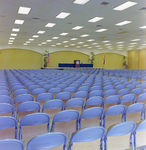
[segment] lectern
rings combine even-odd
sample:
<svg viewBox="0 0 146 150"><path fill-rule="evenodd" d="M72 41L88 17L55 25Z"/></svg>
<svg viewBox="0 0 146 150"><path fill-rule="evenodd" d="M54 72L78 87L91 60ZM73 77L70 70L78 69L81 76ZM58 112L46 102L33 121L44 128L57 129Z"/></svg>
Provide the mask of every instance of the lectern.
<svg viewBox="0 0 146 150"><path fill-rule="evenodd" d="M74 67L76 68L80 68L80 60L74 60Z"/></svg>

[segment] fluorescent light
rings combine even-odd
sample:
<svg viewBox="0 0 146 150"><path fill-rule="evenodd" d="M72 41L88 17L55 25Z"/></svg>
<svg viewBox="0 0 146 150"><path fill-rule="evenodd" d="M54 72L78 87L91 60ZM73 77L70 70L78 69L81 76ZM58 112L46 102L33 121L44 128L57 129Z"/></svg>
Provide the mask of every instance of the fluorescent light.
<svg viewBox="0 0 146 150"><path fill-rule="evenodd" d="M24 20L15 20L15 24L23 24L24 22Z"/></svg>
<svg viewBox="0 0 146 150"><path fill-rule="evenodd" d="M25 43L24 43L23 45L29 45Z"/></svg>
<svg viewBox="0 0 146 150"><path fill-rule="evenodd" d="M69 47L67 45L63 47Z"/></svg>
<svg viewBox="0 0 146 150"><path fill-rule="evenodd" d="M58 18L63 19L70 15L70 13L62 12L60 14L55 17Z"/></svg>
<svg viewBox="0 0 146 150"><path fill-rule="evenodd" d="M90 49L91 48L93 47L86 47Z"/></svg>
<svg viewBox="0 0 146 150"><path fill-rule="evenodd" d="M132 45L138 44L136 43L128 43Z"/></svg>
<svg viewBox="0 0 146 150"><path fill-rule="evenodd" d="M98 45L96 46L94 47L101 47Z"/></svg>
<svg viewBox="0 0 146 150"><path fill-rule="evenodd" d="M38 46L42 46L42 44L38 44Z"/></svg>
<svg viewBox="0 0 146 150"><path fill-rule="evenodd" d="M98 29L100 30L96 30L96 32L103 32L107 30L108 29Z"/></svg>
<svg viewBox="0 0 146 150"><path fill-rule="evenodd" d="M14 40L15 38L14 37L10 37L9 39Z"/></svg>
<svg viewBox="0 0 146 150"><path fill-rule="evenodd" d="M97 48L100 49L104 49L102 48Z"/></svg>
<svg viewBox="0 0 146 150"><path fill-rule="evenodd" d="M96 17L92 19L87 22L96 22L103 19L103 17Z"/></svg>
<svg viewBox="0 0 146 150"><path fill-rule="evenodd" d="M114 8L113 10L121 11L133 6L137 4L136 2L127 1L127 2L122 4L122 5L119 6Z"/></svg>
<svg viewBox="0 0 146 150"><path fill-rule="evenodd" d="M90 42L91 41L96 41L93 39L88 39L90 40L86 40Z"/></svg>
<svg viewBox="0 0 146 150"><path fill-rule="evenodd" d="M85 42L78 42L78 44L83 44Z"/></svg>
<svg viewBox="0 0 146 150"><path fill-rule="evenodd" d="M81 35L80 37L86 37L90 35L87 34L83 34L85 35Z"/></svg>
<svg viewBox="0 0 146 150"><path fill-rule="evenodd" d="M57 43L56 45L61 45L61 43Z"/></svg>
<svg viewBox="0 0 146 150"><path fill-rule="evenodd" d="M122 22L121 22L117 24L114 24L120 26L128 24L132 22L133 21L124 21Z"/></svg>
<svg viewBox="0 0 146 150"><path fill-rule="evenodd" d="M11 36L17 36L17 34L11 34Z"/></svg>
<svg viewBox="0 0 146 150"><path fill-rule="evenodd" d="M26 41L26 43L32 43L30 41Z"/></svg>
<svg viewBox="0 0 146 150"><path fill-rule="evenodd" d="M9 43L14 42L13 40L9 40Z"/></svg>
<svg viewBox="0 0 146 150"><path fill-rule="evenodd" d="M58 39L60 37L54 37L51 39Z"/></svg>
<svg viewBox="0 0 146 150"><path fill-rule="evenodd" d="M82 26L77 26L71 29L74 30L78 30L84 27Z"/></svg>
<svg viewBox="0 0 146 150"><path fill-rule="evenodd" d="M89 1L90 0L76 0L72 3L79 4L83 5Z"/></svg>
<svg viewBox="0 0 146 150"><path fill-rule="evenodd" d="M51 42L53 40L47 40L47 42Z"/></svg>
<svg viewBox="0 0 146 150"><path fill-rule="evenodd" d="M68 41L64 41L61 43L68 43Z"/></svg>
<svg viewBox="0 0 146 150"><path fill-rule="evenodd" d="M52 45L50 46L55 47L57 45Z"/></svg>
<svg viewBox="0 0 146 150"><path fill-rule="evenodd" d="M141 26L143 27L138 27L144 29L146 28L146 26Z"/></svg>
<svg viewBox="0 0 146 150"><path fill-rule="evenodd" d="M19 7L18 14L28 14L30 12L31 8L25 7Z"/></svg>
<svg viewBox="0 0 146 150"><path fill-rule="evenodd" d="M121 44L125 42L123 42L117 42L117 44Z"/></svg>
<svg viewBox="0 0 146 150"><path fill-rule="evenodd" d="M101 42L106 43L111 42L109 41L103 41Z"/></svg>
<svg viewBox="0 0 146 150"><path fill-rule="evenodd" d="M88 45L82 45L85 47L90 46Z"/></svg>
<svg viewBox="0 0 146 150"><path fill-rule="evenodd" d="M34 41L34 39L29 39L29 41Z"/></svg>
<svg viewBox="0 0 146 150"><path fill-rule="evenodd" d="M60 35L64 36L68 34L69 33L61 33Z"/></svg>
<svg viewBox="0 0 146 150"><path fill-rule="evenodd" d="M33 35L32 37L36 38L40 37L38 35Z"/></svg>
<svg viewBox="0 0 146 150"><path fill-rule="evenodd" d="M46 44L46 42L42 42L42 44Z"/></svg>
<svg viewBox="0 0 146 150"><path fill-rule="evenodd" d="M134 40L130 40L133 41L140 41L140 39L132 39Z"/></svg>
<svg viewBox="0 0 146 150"><path fill-rule="evenodd" d="M97 45L99 43L92 43L92 45Z"/></svg>
<svg viewBox="0 0 146 150"><path fill-rule="evenodd" d="M44 27L52 27L56 25L55 23L49 23Z"/></svg>
<svg viewBox="0 0 146 150"><path fill-rule="evenodd" d="M36 33L41 34L45 33L45 31L39 31Z"/></svg>
<svg viewBox="0 0 146 150"><path fill-rule="evenodd" d="M75 48L80 48L82 46L78 46Z"/></svg>
<svg viewBox="0 0 146 150"><path fill-rule="evenodd" d="M19 32L20 29L13 28L12 31L17 32Z"/></svg>
<svg viewBox="0 0 146 150"><path fill-rule="evenodd" d="M9 43L7 44L11 44L13 43Z"/></svg>
<svg viewBox="0 0 146 150"><path fill-rule="evenodd" d="M108 46L108 45L112 45L109 43L108 44L104 44Z"/></svg>
<svg viewBox="0 0 146 150"><path fill-rule="evenodd" d="M122 45L116 45L119 46L124 46Z"/></svg>
<svg viewBox="0 0 146 150"><path fill-rule="evenodd" d="M69 44L72 46L77 45L75 44Z"/></svg>
<svg viewBox="0 0 146 150"><path fill-rule="evenodd" d="M71 38L73 39L69 39L72 40L77 40L77 38Z"/></svg>

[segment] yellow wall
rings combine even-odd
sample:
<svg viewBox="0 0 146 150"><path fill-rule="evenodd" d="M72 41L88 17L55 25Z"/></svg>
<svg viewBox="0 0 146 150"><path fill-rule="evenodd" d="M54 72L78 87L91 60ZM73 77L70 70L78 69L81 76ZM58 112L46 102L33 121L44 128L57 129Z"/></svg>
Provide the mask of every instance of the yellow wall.
<svg viewBox="0 0 146 150"><path fill-rule="evenodd" d="M139 69L146 69L146 49L142 49L144 50L140 50L139 53Z"/></svg>
<svg viewBox="0 0 146 150"><path fill-rule="evenodd" d="M79 52L67 51L57 51L59 52L50 53L49 55L49 59L50 61L48 65L46 66L51 67L58 67L58 63L74 63L74 60L80 60L80 64L81 62L84 63L89 63L88 58L89 60L89 56L85 54Z"/></svg>
<svg viewBox="0 0 146 150"><path fill-rule="evenodd" d="M99 68L112 69L124 69L123 62L124 62L123 55L112 53L100 53L102 54L95 55L94 66L95 68ZM105 54L105 57L106 63L107 64L103 65L103 58Z"/></svg>
<svg viewBox="0 0 146 150"><path fill-rule="evenodd" d="M39 53L36 52L23 49L2 49L4 50L0 50L0 69L40 69L43 65L43 55Z"/></svg>
<svg viewBox="0 0 146 150"><path fill-rule="evenodd" d="M128 69L137 69L140 67L138 66L139 60L139 51L135 50L131 50L133 51L128 51L128 60L129 64Z"/></svg>

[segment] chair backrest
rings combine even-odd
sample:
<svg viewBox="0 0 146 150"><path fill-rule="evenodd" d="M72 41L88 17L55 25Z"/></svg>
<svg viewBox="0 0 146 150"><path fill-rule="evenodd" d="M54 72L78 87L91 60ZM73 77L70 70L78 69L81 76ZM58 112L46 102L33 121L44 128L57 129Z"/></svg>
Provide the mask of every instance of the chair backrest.
<svg viewBox="0 0 146 150"><path fill-rule="evenodd" d="M29 91L25 89L19 89L13 92L13 97L15 97L21 94L29 94Z"/></svg>
<svg viewBox="0 0 146 150"><path fill-rule="evenodd" d="M21 85L16 86L12 87L11 92L13 92L19 89L24 89L26 88Z"/></svg>
<svg viewBox="0 0 146 150"><path fill-rule="evenodd" d="M119 84L121 85L116 86L115 90L120 90L125 88L123 84Z"/></svg>
<svg viewBox="0 0 146 150"><path fill-rule="evenodd" d="M36 97L36 101L45 101L52 100L54 97L52 93L42 93L40 94Z"/></svg>
<svg viewBox="0 0 146 150"><path fill-rule="evenodd" d="M24 150L24 146L25 147L23 142L19 140L13 139L3 139L5 140L0 140L0 149L3 150Z"/></svg>
<svg viewBox="0 0 146 150"><path fill-rule="evenodd" d="M50 89L55 87L55 85L49 84L50 85L47 84L43 86L44 89L48 91Z"/></svg>
<svg viewBox="0 0 146 150"><path fill-rule="evenodd" d="M0 90L5 90L9 92L9 88L6 86L0 86Z"/></svg>
<svg viewBox="0 0 146 150"><path fill-rule="evenodd" d="M129 84L131 85L127 85L126 89L127 88L131 90L136 88L136 85L134 84Z"/></svg>
<svg viewBox="0 0 146 150"><path fill-rule="evenodd" d="M95 90L102 90L102 86L93 86L90 88L90 92L94 91Z"/></svg>
<svg viewBox="0 0 146 150"><path fill-rule="evenodd" d="M11 113L12 113L12 116L15 117L14 111L14 107L10 104L4 103L0 103L0 114Z"/></svg>
<svg viewBox="0 0 146 150"><path fill-rule="evenodd" d="M31 85L28 87L28 91L31 91L37 88L41 88L40 87L39 85Z"/></svg>
<svg viewBox="0 0 146 150"><path fill-rule="evenodd" d="M38 95L42 93L46 93L46 90L42 88L37 88L33 90L32 89L31 95Z"/></svg>
<svg viewBox="0 0 146 150"><path fill-rule="evenodd" d="M130 93L130 90L128 89L122 89L118 91L117 95L125 95Z"/></svg>
<svg viewBox="0 0 146 150"><path fill-rule="evenodd" d="M10 103L11 105L12 101L11 98L9 96L5 95L0 95L0 103Z"/></svg>
<svg viewBox="0 0 146 150"><path fill-rule="evenodd" d="M103 96L105 96L103 97L114 95L116 95L117 91L115 89L111 89L106 91L105 92Z"/></svg>
<svg viewBox="0 0 146 150"><path fill-rule="evenodd" d="M57 99L66 100L71 99L72 96L70 92L62 92L58 93L55 97L55 99Z"/></svg>
<svg viewBox="0 0 146 150"><path fill-rule="evenodd" d="M143 90L142 88L136 88L132 90L131 93L132 94L142 94Z"/></svg>
<svg viewBox="0 0 146 150"><path fill-rule="evenodd" d="M120 102L120 97L117 95L110 95L112 96L108 96L104 101L104 104L108 104L115 103L119 104Z"/></svg>
<svg viewBox="0 0 146 150"><path fill-rule="evenodd" d="M6 90L0 90L0 95L3 95L10 96L10 92L9 92Z"/></svg>
<svg viewBox="0 0 146 150"><path fill-rule="evenodd" d="M112 85L106 85L105 87L104 85L103 91L108 91L106 90L114 89L114 86Z"/></svg>
<svg viewBox="0 0 146 150"><path fill-rule="evenodd" d="M146 93L143 93L141 94L137 97L136 102L141 101L146 101Z"/></svg>
<svg viewBox="0 0 146 150"><path fill-rule="evenodd" d="M66 87L63 91L63 92L67 92L74 93L76 92L76 88L74 87Z"/></svg>
<svg viewBox="0 0 146 150"><path fill-rule="evenodd" d="M88 92L86 91L80 91L76 92L73 96L73 98L83 98L87 99L88 97Z"/></svg>
<svg viewBox="0 0 146 150"><path fill-rule="evenodd" d="M71 138L69 143L69 147L68 150L72 150L73 149L72 146L74 142L87 142L95 140L100 138L101 139L102 149L103 150L104 150L104 143L103 138L105 133L105 129L103 127L97 126L93 126L95 127L90 127L83 129L79 130L73 134Z"/></svg>
<svg viewBox="0 0 146 150"><path fill-rule="evenodd" d="M89 89L91 89L87 86L82 86L78 88L77 92L80 91L85 91L89 92Z"/></svg>
<svg viewBox="0 0 146 150"><path fill-rule="evenodd" d="M32 95L28 94L22 94L17 96L16 96L14 100L14 104L18 102L23 102L30 101L34 101L34 99Z"/></svg>
<svg viewBox="0 0 146 150"><path fill-rule="evenodd" d="M133 102L134 103L136 96L133 94L128 94L122 97L120 102L122 103L123 102Z"/></svg>
<svg viewBox="0 0 146 150"><path fill-rule="evenodd" d="M89 92L89 98L92 97L97 96L101 96L102 98L103 94L103 91L101 90L94 90L96 91L92 91L90 94Z"/></svg>
<svg viewBox="0 0 146 150"><path fill-rule="evenodd" d="M58 87L54 88L52 88L47 92L54 94L58 94L58 93L62 92L62 89Z"/></svg>
<svg viewBox="0 0 146 150"><path fill-rule="evenodd" d="M58 87L62 89L66 88L68 86L65 84L59 84L55 87Z"/></svg>
<svg viewBox="0 0 146 150"><path fill-rule="evenodd" d="M43 149L47 149L51 148L56 147L63 144L63 149L66 150L66 147L67 137L64 133L58 132L51 132L53 133L48 133L37 136L33 138L28 142L26 150L32 150Z"/></svg>
<svg viewBox="0 0 146 150"><path fill-rule="evenodd" d="M14 127L15 127L15 138L18 139L18 124L17 120L13 117L7 116L1 116L0 119L0 130L9 128Z"/></svg>

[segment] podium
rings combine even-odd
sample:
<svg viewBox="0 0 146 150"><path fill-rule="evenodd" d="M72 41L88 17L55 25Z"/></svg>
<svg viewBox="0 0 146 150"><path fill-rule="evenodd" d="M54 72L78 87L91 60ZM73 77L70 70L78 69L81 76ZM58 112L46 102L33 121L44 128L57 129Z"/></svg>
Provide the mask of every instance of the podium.
<svg viewBox="0 0 146 150"><path fill-rule="evenodd" d="M74 68L80 68L80 60L74 60Z"/></svg>

